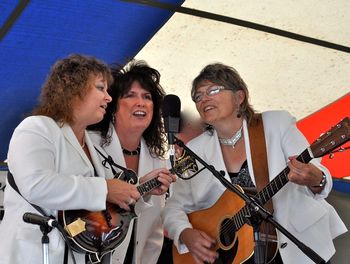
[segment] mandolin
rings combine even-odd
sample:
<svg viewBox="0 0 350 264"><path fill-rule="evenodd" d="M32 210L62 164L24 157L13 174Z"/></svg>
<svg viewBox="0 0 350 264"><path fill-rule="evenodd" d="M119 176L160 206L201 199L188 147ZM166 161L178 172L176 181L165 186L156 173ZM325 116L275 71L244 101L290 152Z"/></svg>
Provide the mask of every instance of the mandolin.
<svg viewBox="0 0 350 264"><path fill-rule="evenodd" d="M84 210L67 210L58 212L58 221L64 228L69 238L70 244L74 251L88 254L89 258L92 263L98 263L102 261L103 256L115 250L116 247L122 243L126 236L132 219L137 217L134 210L134 206L130 206L131 211L127 211L114 204L107 202L105 210L95 212ZM188 169L196 170L196 166L194 159L188 155L184 155L176 161L174 166L170 171L178 175L184 173ZM137 189L142 197L152 190L162 185L155 177L137 186ZM114 177L133 184L137 184L137 175L131 170L125 169Z"/></svg>
<svg viewBox="0 0 350 264"><path fill-rule="evenodd" d="M234 193L226 190L216 203L210 208L190 213L188 216L193 228L201 230L205 232L212 237L216 238L217 242L215 248L219 255L219 257L215 263L228 264L239 264L251 261L254 251L254 245L253 228L248 224L246 216L250 215L250 211L244 200ZM307 163L314 158L321 157L331 152L343 144L350 140L350 118L346 117L338 124L322 135L300 154L297 158L300 162ZM289 166L282 171L276 177L259 192L254 197L263 205L267 202L280 190L288 183ZM193 260L191 253L179 254L175 246L173 244L173 258L174 264L195 264L194 258ZM267 263L269 263L274 259L276 251L271 250L268 255ZM237 187L243 192L243 190L239 185ZM262 240L264 235L262 233Z"/></svg>

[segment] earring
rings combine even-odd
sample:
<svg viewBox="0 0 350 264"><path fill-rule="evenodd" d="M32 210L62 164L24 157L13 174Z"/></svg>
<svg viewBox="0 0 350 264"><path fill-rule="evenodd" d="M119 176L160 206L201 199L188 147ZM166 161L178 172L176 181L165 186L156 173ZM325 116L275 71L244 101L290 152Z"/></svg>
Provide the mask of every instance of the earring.
<svg viewBox="0 0 350 264"><path fill-rule="evenodd" d="M242 113L241 108L241 107L239 104L237 111L237 116L236 114L237 118L241 118L242 114L241 111Z"/></svg>
<svg viewBox="0 0 350 264"><path fill-rule="evenodd" d="M116 121L115 114L114 112L112 115L112 124L115 124Z"/></svg>

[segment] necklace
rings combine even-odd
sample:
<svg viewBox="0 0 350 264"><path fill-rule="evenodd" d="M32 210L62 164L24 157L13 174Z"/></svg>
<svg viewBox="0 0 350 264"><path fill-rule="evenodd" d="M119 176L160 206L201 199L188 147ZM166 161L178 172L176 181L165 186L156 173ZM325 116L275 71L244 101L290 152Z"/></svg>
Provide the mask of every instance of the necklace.
<svg viewBox="0 0 350 264"><path fill-rule="evenodd" d="M130 156L134 156L139 155L140 151L140 144L135 150L131 150L131 151L122 147L123 154Z"/></svg>
<svg viewBox="0 0 350 264"><path fill-rule="evenodd" d="M220 138L219 136L219 140L221 144L226 145L232 146L234 149L235 145L241 137L242 135L242 125L241 128L238 130L236 132L231 138Z"/></svg>

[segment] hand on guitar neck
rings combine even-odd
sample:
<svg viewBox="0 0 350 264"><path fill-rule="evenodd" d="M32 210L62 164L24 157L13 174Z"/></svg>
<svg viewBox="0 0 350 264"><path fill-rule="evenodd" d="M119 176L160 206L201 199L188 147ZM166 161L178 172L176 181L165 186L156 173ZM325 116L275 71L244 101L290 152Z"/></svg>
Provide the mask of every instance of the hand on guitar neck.
<svg viewBox="0 0 350 264"><path fill-rule="evenodd" d="M124 181L117 179L106 179L108 192L107 195L107 201L111 203L116 204L121 208L130 211L130 205L135 204L141 196L139 191L136 186L128 183ZM165 193L168 189L171 183L176 181L175 175L171 174L168 170L164 168L160 168L152 171L147 174L140 179L140 184L142 184L154 178L161 184L147 193L153 195L161 195Z"/></svg>
<svg viewBox="0 0 350 264"><path fill-rule="evenodd" d="M325 178L323 178L323 174L321 170L311 163L304 163L297 160L297 156L292 156L294 157L289 157L288 165L289 169L288 177L289 181L297 184L302 185L308 186L310 190L314 193L320 193L324 189L326 182Z"/></svg>
<svg viewBox="0 0 350 264"><path fill-rule="evenodd" d="M155 188L148 192L148 194L153 195L162 195L166 193L170 186L170 184L176 181L176 176L169 171L169 170L162 168L153 171L140 178L140 184L141 184L152 179L156 177L157 179L161 184L159 187Z"/></svg>

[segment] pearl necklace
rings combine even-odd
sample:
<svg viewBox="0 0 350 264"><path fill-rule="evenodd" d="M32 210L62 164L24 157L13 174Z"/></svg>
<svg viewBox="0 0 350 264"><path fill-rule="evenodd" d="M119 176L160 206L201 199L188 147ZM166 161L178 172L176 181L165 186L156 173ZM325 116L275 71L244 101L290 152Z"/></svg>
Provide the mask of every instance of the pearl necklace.
<svg viewBox="0 0 350 264"><path fill-rule="evenodd" d="M241 137L242 135L242 125L241 128L238 130L236 132L231 138L220 138L219 136L219 140L222 145L228 145L233 147L234 149L235 145Z"/></svg>

